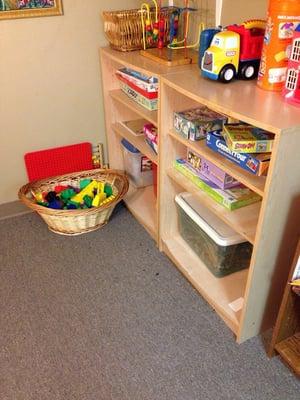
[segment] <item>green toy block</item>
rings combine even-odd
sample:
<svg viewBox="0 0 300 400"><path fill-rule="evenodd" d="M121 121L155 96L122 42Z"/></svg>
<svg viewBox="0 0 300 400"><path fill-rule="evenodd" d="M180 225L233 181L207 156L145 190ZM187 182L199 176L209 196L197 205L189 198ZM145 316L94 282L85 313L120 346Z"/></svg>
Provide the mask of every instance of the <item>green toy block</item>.
<svg viewBox="0 0 300 400"><path fill-rule="evenodd" d="M67 189L63 190L60 194L60 198L64 201L66 201L72 198L76 193L73 189Z"/></svg>
<svg viewBox="0 0 300 400"><path fill-rule="evenodd" d="M91 197L87 195L86 195L83 197L84 203L88 208L91 208L92 207L92 203L93 201L92 197Z"/></svg>
<svg viewBox="0 0 300 400"><path fill-rule="evenodd" d="M113 190L111 185L107 183L105 183L104 192L106 193L107 197L111 196L113 194Z"/></svg>
<svg viewBox="0 0 300 400"><path fill-rule="evenodd" d="M87 178L88 179L84 179L80 180L80 184L79 185L81 191L83 189L90 184L92 180Z"/></svg>
<svg viewBox="0 0 300 400"><path fill-rule="evenodd" d="M71 204L75 205L77 209L81 208L80 205L80 203L75 202L71 200L70 200L66 203L68 204L66 205Z"/></svg>

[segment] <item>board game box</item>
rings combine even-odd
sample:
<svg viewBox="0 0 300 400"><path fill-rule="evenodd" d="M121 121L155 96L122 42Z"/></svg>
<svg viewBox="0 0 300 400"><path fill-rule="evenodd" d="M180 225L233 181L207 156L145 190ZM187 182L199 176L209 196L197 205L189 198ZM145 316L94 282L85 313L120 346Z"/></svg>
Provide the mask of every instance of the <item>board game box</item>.
<svg viewBox="0 0 300 400"><path fill-rule="evenodd" d="M187 160L189 164L193 167L196 173L203 175L220 188L223 189L228 189L232 187L240 185L240 182L235 179L230 175L202 156L197 153L193 150L188 148L187 151Z"/></svg>
<svg viewBox="0 0 300 400"><path fill-rule="evenodd" d="M271 152L273 147L274 139L274 135L262 129L246 124L225 124L222 133L224 137L226 143L230 150L237 152L246 153L260 153Z"/></svg>
<svg viewBox="0 0 300 400"><path fill-rule="evenodd" d="M158 97L158 92L149 92L136 85L135 83L129 80L121 75L117 73L116 74L117 78L121 81L123 82L137 92L142 95L149 99L157 99Z"/></svg>
<svg viewBox="0 0 300 400"><path fill-rule="evenodd" d="M270 153L251 154L247 153L240 153L232 151L229 149L221 133L217 133L208 133L206 137L206 143L209 148L218 153L222 155L231 161L238 165L245 170L257 176L266 175L269 166L270 160Z"/></svg>
<svg viewBox="0 0 300 400"><path fill-rule="evenodd" d="M134 84L143 90L144 90L150 93L153 92L158 92L159 85L158 83L158 79L154 77L150 77L143 74L137 71L127 68L122 68L117 71L117 73L133 83Z"/></svg>
<svg viewBox="0 0 300 400"><path fill-rule="evenodd" d="M185 138L194 141L200 140L205 138L207 132L220 130L223 128L223 124L227 121L227 117L213 111L204 106L186 110L174 113L174 126L175 130L181 134Z"/></svg>
<svg viewBox="0 0 300 400"><path fill-rule="evenodd" d="M156 99L149 99L139 93L130 87L126 84L124 82L120 81L120 85L123 92L127 95L133 100L150 111L157 110L158 106L158 100Z"/></svg>
<svg viewBox="0 0 300 400"><path fill-rule="evenodd" d="M204 176L202 175L197 175L187 161L183 159L178 159L174 161L174 168L181 173L209 196L215 201L226 208L231 211L251 204L260 201L261 197L257 194L248 188L242 185L234 187L230 189L222 190L216 185Z"/></svg>
<svg viewBox="0 0 300 400"><path fill-rule="evenodd" d="M158 154L158 135L157 128L152 124L148 122L144 124L143 129L143 133L144 131L146 141L156 154Z"/></svg>

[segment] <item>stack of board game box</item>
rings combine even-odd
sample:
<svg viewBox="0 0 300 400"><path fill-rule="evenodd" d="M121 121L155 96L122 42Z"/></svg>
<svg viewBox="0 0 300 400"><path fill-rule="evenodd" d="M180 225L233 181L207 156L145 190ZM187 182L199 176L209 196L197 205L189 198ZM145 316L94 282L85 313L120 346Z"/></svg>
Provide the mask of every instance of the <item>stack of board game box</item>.
<svg viewBox="0 0 300 400"><path fill-rule="evenodd" d="M213 164L206 170L203 168L198 169L193 167L189 161L185 159L178 159L174 161L174 168L180 172L192 182L201 190L205 192L210 197L215 201L231 211L261 200L261 197L250 189L246 187L224 172ZM206 160L202 157L197 155L201 159L201 163L208 165ZM214 175L218 177L211 180Z"/></svg>
<svg viewBox="0 0 300 400"><path fill-rule="evenodd" d="M154 77L150 77L143 74L137 71L125 67L117 70L116 75L120 82L120 86L122 91L129 97L140 105L151 111L153 110L157 110L158 106L158 79Z"/></svg>
<svg viewBox="0 0 300 400"><path fill-rule="evenodd" d="M249 173L259 176L266 175L269 166L274 140L274 136L268 132L250 125L244 124L225 124L222 131L216 132L209 132L206 136L206 143L208 147L238 165Z"/></svg>
<svg viewBox="0 0 300 400"><path fill-rule="evenodd" d="M227 118L203 106L196 108L174 113L174 127L177 132L186 139L192 142L204 140L209 148L235 163L247 171L258 176L263 175L267 173L274 141L274 135L266 131L244 123L228 123ZM261 200L260 196L245 186L194 150L188 148L186 158L181 158L174 161L174 168L184 175L203 191L218 203L232 211L239 208Z"/></svg>

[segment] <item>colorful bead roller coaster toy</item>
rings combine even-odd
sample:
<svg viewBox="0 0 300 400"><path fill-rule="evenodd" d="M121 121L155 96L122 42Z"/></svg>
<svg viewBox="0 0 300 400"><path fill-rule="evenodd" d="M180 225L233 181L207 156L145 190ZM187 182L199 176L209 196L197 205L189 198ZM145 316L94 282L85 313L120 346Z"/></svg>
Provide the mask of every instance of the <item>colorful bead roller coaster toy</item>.
<svg viewBox="0 0 300 400"><path fill-rule="evenodd" d="M142 55L164 65L171 66L197 63L198 54L195 50L199 45L199 39L194 44L188 44L188 39L190 14L197 10L189 7L189 1L185 0L183 8L174 7L168 22L162 13L161 0L158 5L157 0L152 0L155 7L155 17L153 22L151 18L151 9L148 3L141 4L141 20L143 32L143 50L140 51ZM183 39L179 40L179 31L181 21L183 21ZM202 22L199 26L199 33L198 38L200 38L200 33L205 28ZM169 43L165 45L167 41L167 35L169 38Z"/></svg>

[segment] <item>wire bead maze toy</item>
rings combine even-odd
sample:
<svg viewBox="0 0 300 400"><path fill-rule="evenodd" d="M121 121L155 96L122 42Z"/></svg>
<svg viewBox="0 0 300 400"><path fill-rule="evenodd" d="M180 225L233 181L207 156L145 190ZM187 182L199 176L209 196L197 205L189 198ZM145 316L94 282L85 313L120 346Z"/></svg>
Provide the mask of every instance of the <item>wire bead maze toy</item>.
<svg viewBox="0 0 300 400"><path fill-rule="evenodd" d="M185 0L183 8L174 6L168 21L162 12L161 0L158 5L157 0L153 0L155 12L153 13L148 3L141 4L141 19L143 35L143 50L140 51L142 55L167 66L197 63L197 54L195 51L189 52L189 49L196 49L199 45L200 32L205 28L202 22L199 27L198 41L192 44L188 44L188 39L190 14L197 9L189 7L189 0ZM183 20L183 39L178 40L180 24ZM169 44L164 48L167 34L169 37ZM168 33L166 28L168 26ZM152 17L154 13L154 18Z"/></svg>
<svg viewBox="0 0 300 400"><path fill-rule="evenodd" d="M156 0L152 0L154 4L155 8L155 20L153 23L151 16L151 12L149 4L145 3L142 3L140 11L141 11L141 18L143 37L143 49L146 50L147 44L152 47L157 41L157 48L164 48L165 30L165 20L161 12L162 7L161 6L161 0L159 3L159 7Z"/></svg>
<svg viewBox="0 0 300 400"><path fill-rule="evenodd" d="M187 44L189 30L189 26L190 16L191 12L198 11L194 8L189 7L189 1L185 0L184 8L178 8L171 17L170 32L170 42L167 47L170 49L181 49L198 48L200 39L200 34L204 29L204 24L202 21L199 25L199 29L198 38L196 42L192 44ZM178 32L179 20L181 13L183 16L184 24L183 31L183 35L184 35L182 40L178 41Z"/></svg>

